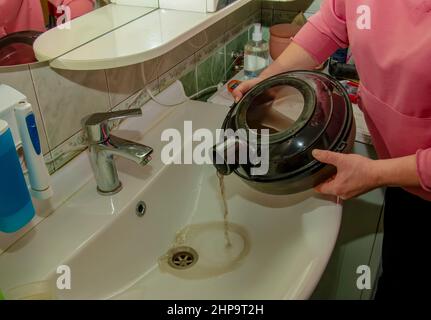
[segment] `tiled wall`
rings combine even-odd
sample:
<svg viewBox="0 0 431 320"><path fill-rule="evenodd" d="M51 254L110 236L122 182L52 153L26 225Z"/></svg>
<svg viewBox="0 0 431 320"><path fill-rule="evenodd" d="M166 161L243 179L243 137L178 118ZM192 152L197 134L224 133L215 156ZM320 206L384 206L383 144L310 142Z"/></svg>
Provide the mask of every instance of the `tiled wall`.
<svg viewBox="0 0 431 320"><path fill-rule="evenodd" d="M276 23L289 22L299 11L305 11L308 15L318 10L321 0L267 1L255 0L219 22L162 56L140 64L115 69L92 71L72 71L51 69L46 62L30 66L8 67L0 69L0 83L10 85L25 94L34 107L40 135L42 148L51 174L56 171L82 151L81 147L85 141L81 126L81 119L86 115L93 113L128 108L135 98L139 97L138 106L150 99L143 88L149 87L156 94L180 78L188 96L232 77L234 72L232 66L233 58L232 53L242 50L249 37L248 28L252 23L261 21L268 26Z"/></svg>
<svg viewBox="0 0 431 320"><path fill-rule="evenodd" d="M255 0L205 30L161 57L139 64L115 69L92 71L69 71L52 69L45 63L0 69L0 83L10 85L27 96L35 111L43 150L50 172L53 173L82 151L80 146L85 142L80 120L85 116L92 113L128 108L135 98L140 97L137 105L141 105L149 99L144 89L148 87L154 93L161 91L177 79L182 80L188 96L209 86L214 85L231 76L233 72L225 69L232 64L232 52L243 48L248 39L248 26L261 20L261 0Z"/></svg>
<svg viewBox="0 0 431 320"><path fill-rule="evenodd" d="M290 23L293 19L299 12L303 12L307 18L319 10L322 0L303 0L281 1L274 1L262 0L262 23L266 26L270 26L281 23Z"/></svg>

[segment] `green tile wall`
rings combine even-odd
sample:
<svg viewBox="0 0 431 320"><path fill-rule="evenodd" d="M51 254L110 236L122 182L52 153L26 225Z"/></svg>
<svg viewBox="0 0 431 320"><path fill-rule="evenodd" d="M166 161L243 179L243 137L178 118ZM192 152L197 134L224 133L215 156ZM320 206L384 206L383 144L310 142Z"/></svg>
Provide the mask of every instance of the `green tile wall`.
<svg viewBox="0 0 431 320"><path fill-rule="evenodd" d="M226 68L230 68L227 71L227 79L229 79L233 77L235 73L234 69L232 65L235 59L233 56L233 53L244 51L244 48L247 43L249 39L249 31L250 27L235 38L226 44Z"/></svg>
<svg viewBox="0 0 431 320"><path fill-rule="evenodd" d="M185 70L178 73L174 71L170 76L171 80L166 83L172 83L175 79L179 79L183 84L186 94L190 96L197 92L218 84L224 83L235 75L235 71L233 67L234 58L231 56L235 52L243 52L244 48L250 37L250 30L254 21L250 20L249 23L245 24L236 35L230 37L226 36L213 42L199 52L195 54L195 65L193 69L187 68L181 68L181 62L177 67L172 69Z"/></svg>
<svg viewBox="0 0 431 320"><path fill-rule="evenodd" d="M197 86L199 91L207 88L211 86L216 85L221 82L225 80L225 47L223 46L216 49L214 53L197 65Z"/></svg>
<svg viewBox="0 0 431 320"><path fill-rule="evenodd" d="M262 6L262 24L269 27L276 24L285 23L291 23L293 19L298 13L303 12L307 17L315 13L319 8L322 0L296 0L284 1L266 0L261 2Z"/></svg>
<svg viewBox="0 0 431 320"><path fill-rule="evenodd" d="M196 93L197 91L196 71L195 69L191 71L190 71L181 77L180 80L182 83L184 87L185 92L187 96L190 96Z"/></svg>

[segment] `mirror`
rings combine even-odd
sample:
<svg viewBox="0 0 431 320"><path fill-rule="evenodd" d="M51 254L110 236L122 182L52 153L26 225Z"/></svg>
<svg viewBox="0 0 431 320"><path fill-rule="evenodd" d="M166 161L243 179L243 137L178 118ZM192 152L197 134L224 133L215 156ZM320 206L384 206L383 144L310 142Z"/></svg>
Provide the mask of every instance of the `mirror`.
<svg viewBox="0 0 431 320"><path fill-rule="evenodd" d="M60 56L107 33L149 13L158 8L158 0L0 0L0 67L27 64L44 61Z"/></svg>

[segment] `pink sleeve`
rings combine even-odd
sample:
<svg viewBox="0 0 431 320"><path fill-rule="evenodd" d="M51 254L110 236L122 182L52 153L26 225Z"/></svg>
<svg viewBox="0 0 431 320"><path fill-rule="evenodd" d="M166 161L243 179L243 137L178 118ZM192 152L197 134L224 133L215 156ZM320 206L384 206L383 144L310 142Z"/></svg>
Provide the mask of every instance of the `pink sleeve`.
<svg viewBox="0 0 431 320"><path fill-rule="evenodd" d="M299 32L294 38L293 41L310 53L319 64L323 62L333 53L339 48L345 48L349 46L349 42L347 32L345 14L345 0L324 0L322 5L320 11L310 18L308 22Z"/></svg>
<svg viewBox="0 0 431 320"><path fill-rule="evenodd" d="M417 153L417 165L418 173L419 175L422 188L429 192L431 192L431 149L426 149L428 150L419 150Z"/></svg>

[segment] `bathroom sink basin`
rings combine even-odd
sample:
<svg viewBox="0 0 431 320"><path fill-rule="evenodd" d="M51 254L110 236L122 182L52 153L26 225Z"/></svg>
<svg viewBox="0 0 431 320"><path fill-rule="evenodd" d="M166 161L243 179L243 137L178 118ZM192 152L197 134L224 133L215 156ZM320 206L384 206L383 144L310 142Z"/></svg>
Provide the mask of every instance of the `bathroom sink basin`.
<svg viewBox="0 0 431 320"><path fill-rule="evenodd" d="M167 144L159 139L164 128L177 128L182 131L185 120L192 120L194 129L202 128L217 129L228 111L224 107L198 102L189 102L166 110L154 126L147 130L140 129L139 119L131 119L124 122L118 133L122 137L142 142L154 148L153 159L148 166L142 167L126 160L118 159L118 172L125 188L118 194L108 197L96 194L94 178L56 211L75 210L86 213L81 215L105 219L102 226L74 244L70 239L68 250L52 250L58 257L45 265L46 277L42 279L27 277L28 281L47 280L54 286L58 276L54 271L59 263L69 266L71 271L71 290L54 290L53 298L62 299L306 299L311 295L325 268L333 249L339 230L342 207L334 199L318 195L312 190L293 195L283 196L268 195L252 189L234 175L225 177L225 194L229 211L228 233L232 246L226 247L223 214L223 203L220 195L219 182L213 165L164 165L161 160L161 149ZM5 271L13 269L13 263L5 259L16 259L21 263L26 260L16 256L26 243L37 242L42 233L41 229L19 245L1 262L7 267ZM45 255L51 255L47 243L55 246L56 241L54 233L52 239L44 238ZM183 151L196 143L184 140ZM49 217L37 227L48 229ZM8 287L22 283L16 281Z"/></svg>
<svg viewBox="0 0 431 320"><path fill-rule="evenodd" d="M319 198L311 192L282 197L270 196L254 191L233 176L226 179L227 200L230 212L229 221L240 227L239 232L247 239L240 241L231 240L241 248L225 248L228 252L224 253L223 211L218 191L218 183L214 168L207 166L169 166L140 194L139 199L145 201L147 208L145 215L139 218L135 213L136 200L107 229L91 242L76 256L67 262L73 273L73 290L58 292L61 298L116 298L139 299L265 299L306 298L311 294L323 271L335 241L339 220L339 210L330 201ZM205 255L207 265L213 263L215 267L194 272L200 261L186 270L169 270L169 266L159 267L159 260L173 245L177 232L187 225L197 225L201 230L200 241L209 243L194 242L200 260ZM239 238L238 233L232 232L232 238ZM233 252L233 256L229 257L229 250ZM245 256L238 258L246 250Z"/></svg>

